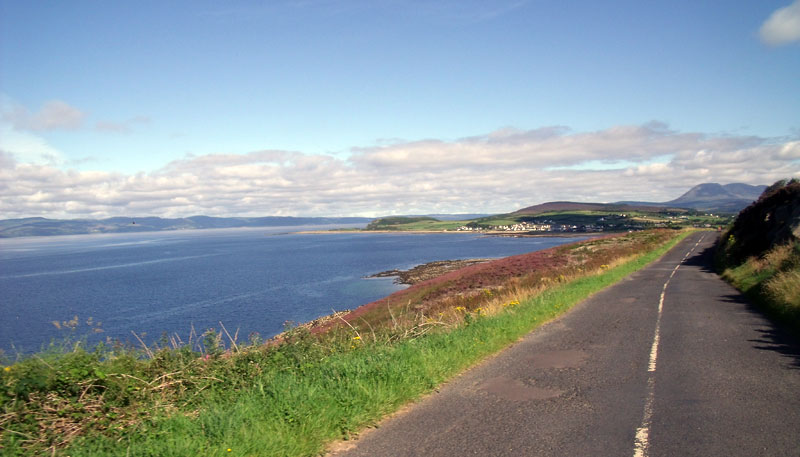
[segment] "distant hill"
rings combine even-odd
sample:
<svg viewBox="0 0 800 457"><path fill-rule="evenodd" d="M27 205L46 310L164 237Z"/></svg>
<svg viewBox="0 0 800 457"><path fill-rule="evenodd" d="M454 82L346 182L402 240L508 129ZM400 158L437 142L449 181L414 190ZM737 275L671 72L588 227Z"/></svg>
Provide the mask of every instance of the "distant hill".
<svg viewBox="0 0 800 457"><path fill-rule="evenodd" d="M365 230L386 230L401 225L423 222L438 222L438 219L428 216L390 216L388 217L378 218L372 221L366 226Z"/></svg>
<svg viewBox="0 0 800 457"><path fill-rule="evenodd" d="M513 215L533 215L551 212L578 211L626 212L634 211L649 212L662 212L666 211L681 212L686 212L686 209L676 208L669 208L659 205L636 204L616 203L611 204L597 203L583 203L563 201L551 202L527 207L511 213Z"/></svg>
<svg viewBox="0 0 800 457"><path fill-rule="evenodd" d="M752 185L741 183L734 183L723 185L716 183L705 183L695 186L678 198L667 202L660 203L627 201L617 203L621 204L687 208L706 212L737 213L759 198L767 186L763 185Z"/></svg>
<svg viewBox="0 0 800 457"><path fill-rule="evenodd" d="M484 217L490 216L492 214L480 213L461 213L457 214L435 214L413 215L409 215L406 217L429 217L441 221L469 220Z"/></svg>
<svg viewBox="0 0 800 457"><path fill-rule="evenodd" d="M372 219L357 217L281 217L277 216L261 217L236 217L226 218L203 216L194 216L186 218L175 218L143 217L139 218L117 217L98 220L86 219L63 220L40 218L29 218L0 220L0 238L27 236L39 236L102 233L120 233L154 231L196 229L254 227L353 224L367 224Z"/></svg>
<svg viewBox="0 0 800 457"><path fill-rule="evenodd" d="M737 183L722 185L715 183L705 183L694 187L680 197L665 204L673 206L687 207L700 210L712 210L732 212L737 212L744 208L753 202L758 199L767 186L755 186L741 183Z"/></svg>

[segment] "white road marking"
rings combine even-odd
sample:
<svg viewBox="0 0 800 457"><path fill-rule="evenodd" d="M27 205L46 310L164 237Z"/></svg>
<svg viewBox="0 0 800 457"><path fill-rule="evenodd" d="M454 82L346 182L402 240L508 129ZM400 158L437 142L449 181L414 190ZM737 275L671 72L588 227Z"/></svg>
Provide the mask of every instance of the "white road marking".
<svg viewBox="0 0 800 457"><path fill-rule="evenodd" d="M666 292L668 285L684 261L693 253L705 236L704 234L697 242L685 255L672 271L663 286L659 302L653 341L651 348L648 366L648 378L647 395L644 406L643 419L641 425L636 431L634 447L634 457L647 457L649 448L649 433L652 420L654 398L655 376L656 366L660 336L660 326Z"/></svg>

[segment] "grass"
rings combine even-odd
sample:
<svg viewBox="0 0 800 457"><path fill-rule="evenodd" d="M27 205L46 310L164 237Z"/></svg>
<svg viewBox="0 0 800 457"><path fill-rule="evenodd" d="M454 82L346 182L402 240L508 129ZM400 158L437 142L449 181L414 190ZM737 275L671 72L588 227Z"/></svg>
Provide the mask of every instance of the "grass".
<svg viewBox="0 0 800 457"><path fill-rule="evenodd" d="M369 231L380 230L405 231L436 231L451 230L456 228L464 223L461 221L442 221L429 217L410 217L396 216L377 219L368 224L365 230Z"/></svg>
<svg viewBox="0 0 800 457"><path fill-rule="evenodd" d="M718 250L718 266L722 277L744 293L773 317L793 327L800 334L800 240L774 246L760 257L752 256L738 263L725 253L735 250L736 241L734 237L728 236L725 243Z"/></svg>
<svg viewBox="0 0 800 457"><path fill-rule="evenodd" d="M386 325L368 321L360 327L347 325L318 337L302 327L285 332L279 344L238 345L227 353L220 349L218 335L207 335L205 356L186 348L150 350L151 356L143 357L140 349L118 346L100 346L89 352L80 345L63 347L61 352L42 353L0 370L0 454L5 455L135 456L182 455L238 456L261 455L290 456L318 455L330 441L348 438L470 366L519 339L534 328L566 311L569 307L651 262L677 243L688 232L665 232L652 238L645 254L596 267L590 272L529 289L509 288L488 293L480 306L453 308L435 318L414 312L415 319L391 313ZM562 247L568 255L590 256L612 241L595 239L593 244ZM640 233L618 242L623 245L646 239Z"/></svg>
<svg viewBox="0 0 800 457"><path fill-rule="evenodd" d="M800 183L795 179L778 181L764 191L757 201L742 210L721 238L716 254L717 269L722 276L772 316L792 327L795 333L800 334L800 239L798 239L796 214L800 205Z"/></svg>
<svg viewBox="0 0 800 457"><path fill-rule="evenodd" d="M411 231L436 231L453 230L464 224L462 221L440 221L436 220L434 221L420 221L404 224L394 225L385 227L386 230Z"/></svg>

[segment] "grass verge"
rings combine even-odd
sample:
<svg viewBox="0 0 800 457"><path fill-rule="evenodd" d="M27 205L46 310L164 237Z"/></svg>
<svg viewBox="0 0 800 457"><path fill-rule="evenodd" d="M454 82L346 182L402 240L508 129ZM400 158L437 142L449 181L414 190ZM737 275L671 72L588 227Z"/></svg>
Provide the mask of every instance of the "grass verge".
<svg viewBox="0 0 800 457"><path fill-rule="evenodd" d="M790 326L796 334L800 334L800 241L794 241L774 246L759 257L751 256L740 262L736 262L732 256L726 254L734 248L736 241L734 237L729 235L723 244L718 246L717 259L717 266L723 278L746 295L772 317Z"/></svg>
<svg viewBox="0 0 800 457"><path fill-rule="evenodd" d="M348 438L465 369L519 339L534 328L555 317L586 297L616 282L661 256L689 233L676 232L645 253L611 268L606 264L594 274L550 285L534 294L504 303L495 315L487 315L481 308L457 310L463 315L459 323L431 327L438 330L401 339L369 337L347 327L320 337L300 328L287 332L281 344L238 347L232 354L210 349L203 358L187 349L161 349L145 360L131 348L100 348L90 353L78 347L62 355L41 354L2 369L0 452L4 455L137 456L254 455L291 456L318 455L330 441Z"/></svg>

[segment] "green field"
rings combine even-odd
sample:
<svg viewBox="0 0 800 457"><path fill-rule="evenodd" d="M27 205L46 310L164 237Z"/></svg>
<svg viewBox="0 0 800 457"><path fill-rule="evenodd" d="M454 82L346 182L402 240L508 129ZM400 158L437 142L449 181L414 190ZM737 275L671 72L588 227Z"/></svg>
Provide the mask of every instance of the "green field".
<svg viewBox="0 0 800 457"><path fill-rule="evenodd" d="M381 231L385 230L396 231L437 231L454 230L459 226L463 225L463 221L442 221L428 217L406 217L399 216L393 217L379 218L369 224L365 230L370 231Z"/></svg>

